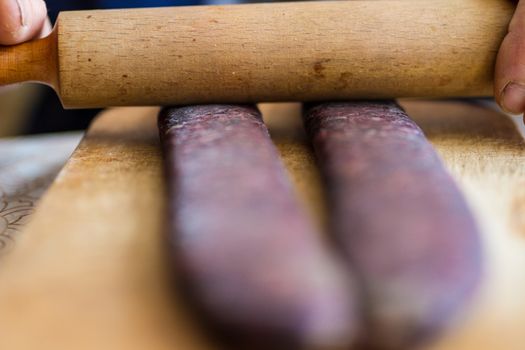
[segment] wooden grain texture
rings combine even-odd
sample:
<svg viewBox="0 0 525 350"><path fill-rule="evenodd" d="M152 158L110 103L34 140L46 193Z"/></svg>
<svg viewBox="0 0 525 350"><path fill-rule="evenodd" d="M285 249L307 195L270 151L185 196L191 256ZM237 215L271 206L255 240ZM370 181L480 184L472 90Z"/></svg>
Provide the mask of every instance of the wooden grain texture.
<svg viewBox="0 0 525 350"><path fill-rule="evenodd" d="M201 350L214 348L203 335L198 325L190 315L182 298L166 281L162 226L164 205L160 152L155 124L157 109L124 109L108 111L95 122L87 136L44 199L31 224L17 239L13 252L0 261L0 348L21 349L174 349ZM525 206L525 144L512 122L505 116L479 106L460 102L408 102L402 104L429 136L464 191L482 228L486 260L483 286L467 313L458 320L442 339L429 346L431 350L494 349L522 349L525 317L525 227L522 214ZM261 108L268 113L265 117L301 198L307 200L312 213L323 217L324 207L317 200L323 196L314 159L301 131L296 128L300 123L297 105L274 105ZM291 116L285 124L283 116Z"/></svg>
<svg viewBox="0 0 525 350"><path fill-rule="evenodd" d="M433 1L370 1L303 2L129 10L121 11L66 12L61 14L58 21L60 91L64 105L70 107L88 107L118 105L156 105L221 102L297 101L384 97L491 95L492 75L497 51L505 33L513 8L511 1L489 0L441 0Z"/></svg>
<svg viewBox="0 0 525 350"><path fill-rule="evenodd" d="M377 1L325 1L123 10L103 10L60 13L53 36L47 39L12 48L0 48L0 84L26 80L39 80L54 86L66 107L100 107L122 105L162 105L219 102L299 101L381 97L468 96L491 95L495 58L513 11L512 0L437 0L433 1L381 0ZM58 57L54 51L54 44L58 45Z"/></svg>

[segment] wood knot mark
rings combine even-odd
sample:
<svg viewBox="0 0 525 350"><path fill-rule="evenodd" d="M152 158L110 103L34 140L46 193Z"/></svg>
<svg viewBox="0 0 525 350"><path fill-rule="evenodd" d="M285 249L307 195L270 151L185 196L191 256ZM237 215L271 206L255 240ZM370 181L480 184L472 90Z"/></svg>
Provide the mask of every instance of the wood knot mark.
<svg viewBox="0 0 525 350"><path fill-rule="evenodd" d="M439 79L438 84L440 87L443 86L449 85L453 80L453 78L449 76L441 76Z"/></svg>
<svg viewBox="0 0 525 350"><path fill-rule="evenodd" d="M324 65L332 60L328 59L322 59L314 62L313 66L314 76L319 79L322 79L326 77L325 74L326 66Z"/></svg>
<svg viewBox="0 0 525 350"><path fill-rule="evenodd" d="M344 72L340 74L335 86L336 86L337 89L346 89L350 83L353 77L353 74L350 72Z"/></svg>

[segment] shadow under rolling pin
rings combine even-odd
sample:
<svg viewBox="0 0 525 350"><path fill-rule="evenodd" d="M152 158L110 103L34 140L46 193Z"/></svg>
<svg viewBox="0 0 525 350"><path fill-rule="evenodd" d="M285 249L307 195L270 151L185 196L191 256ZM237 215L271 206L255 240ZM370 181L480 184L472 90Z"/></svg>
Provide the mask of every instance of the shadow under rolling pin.
<svg viewBox="0 0 525 350"><path fill-rule="evenodd" d="M444 0L428 1L381 0L377 1L345 1L305 2L164 8L62 12L51 35L46 38L13 47L0 47L0 85L28 81L37 81L50 85L56 90L66 108L101 107L124 105L163 105L205 103L236 103L274 101L315 101L366 98L488 96L492 94L493 68L496 56L514 9L512 1L490 0Z"/></svg>

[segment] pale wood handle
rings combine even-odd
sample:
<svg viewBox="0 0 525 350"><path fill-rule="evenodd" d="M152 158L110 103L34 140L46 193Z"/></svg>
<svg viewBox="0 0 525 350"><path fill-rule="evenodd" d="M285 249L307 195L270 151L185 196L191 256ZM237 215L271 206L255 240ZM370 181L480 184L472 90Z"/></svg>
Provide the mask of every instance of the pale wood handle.
<svg viewBox="0 0 525 350"><path fill-rule="evenodd" d="M65 12L60 15L55 29L58 40L58 79L54 84L66 107L101 107L115 105L157 105L222 102L300 101L364 98L471 96L491 95L495 58L514 9L513 1L499 0L445 0L423 1L402 0L344 1L307 2L98 11Z"/></svg>

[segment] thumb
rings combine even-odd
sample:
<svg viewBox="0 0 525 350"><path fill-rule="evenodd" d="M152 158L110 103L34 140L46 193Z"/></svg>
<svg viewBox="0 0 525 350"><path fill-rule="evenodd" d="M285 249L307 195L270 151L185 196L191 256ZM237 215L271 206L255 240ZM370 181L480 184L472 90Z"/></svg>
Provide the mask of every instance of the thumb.
<svg viewBox="0 0 525 350"><path fill-rule="evenodd" d="M0 0L0 44L5 45L11 45L20 43L31 39L38 35L44 26L47 15L46 3L42 0Z"/></svg>

